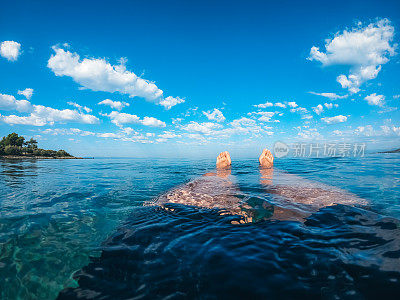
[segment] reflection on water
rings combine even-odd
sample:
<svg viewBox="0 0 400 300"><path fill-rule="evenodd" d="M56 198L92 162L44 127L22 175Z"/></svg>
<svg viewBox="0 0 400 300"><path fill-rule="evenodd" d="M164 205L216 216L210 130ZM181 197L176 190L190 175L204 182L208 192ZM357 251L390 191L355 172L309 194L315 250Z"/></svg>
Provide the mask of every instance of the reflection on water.
<svg viewBox="0 0 400 300"><path fill-rule="evenodd" d="M155 207L142 207L143 203L165 196L165 191L188 182L212 170L215 160L187 161L123 159L0 161L0 279L0 298L9 299L23 298L44 299L54 298L65 288L60 297L106 296L115 297L147 296L153 298L170 296L176 298L214 295L227 298L263 298L267 295L286 298L305 296L316 298L323 296L328 298L364 295L386 297L399 291L400 257L399 223L400 215L400 156L395 154L380 154L358 159L337 158L277 160L276 167L302 178L303 186L293 188L299 181L290 177L260 173L256 160L243 160L234 162L229 178L232 190L228 195L238 198L242 210L249 210L257 222L233 226L231 221L240 221L240 217L212 209L201 209L177 203L165 205L168 211ZM293 198L307 190L305 182L317 182L325 191L328 185L368 202L353 207L354 203L310 208L309 203L283 202L281 186L286 179L284 192ZM306 209L309 213L302 222L297 222L300 216ZM280 213L282 218L271 218ZM214 189L210 193L222 193Z"/></svg>

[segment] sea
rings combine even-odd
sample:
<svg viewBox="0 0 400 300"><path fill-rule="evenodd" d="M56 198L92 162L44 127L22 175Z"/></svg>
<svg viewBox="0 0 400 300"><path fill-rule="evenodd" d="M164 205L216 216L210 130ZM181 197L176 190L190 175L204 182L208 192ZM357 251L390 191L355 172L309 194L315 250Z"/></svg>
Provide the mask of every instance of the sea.
<svg viewBox="0 0 400 300"><path fill-rule="evenodd" d="M275 169L302 179L338 188L366 201L359 205L347 204L343 201L320 207L301 220L279 220L266 216L249 223L231 222L236 216L221 214L219 210L180 204L169 204L169 210L156 205L145 205L168 191L198 178L214 169L215 159L175 159L103 158L71 160L6 160L0 160L0 299L355 299L398 299L400 292L400 153L373 153L361 157L289 158L275 159ZM241 159L233 161L230 177L234 179L238 197L244 201L263 203L273 209L276 205L290 210L292 206L289 202L275 203L262 181L257 159Z"/></svg>

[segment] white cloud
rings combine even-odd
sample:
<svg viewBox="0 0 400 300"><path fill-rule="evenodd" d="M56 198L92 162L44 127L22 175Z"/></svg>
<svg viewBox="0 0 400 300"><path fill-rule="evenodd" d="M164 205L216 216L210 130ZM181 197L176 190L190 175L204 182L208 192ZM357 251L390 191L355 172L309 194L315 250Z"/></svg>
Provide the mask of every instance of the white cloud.
<svg viewBox="0 0 400 300"><path fill-rule="evenodd" d="M27 112L31 110L32 106L30 102L26 100L16 100L15 96L4 94L0 94L0 110L8 110L6 111L15 110L21 112Z"/></svg>
<svg viewBox="0 0 400 300"><path fill-rule="evenodd" d="M323 66L336 65L346 65L350 66L350 70L349 75L342 74L337 77L337 81L341 84L343 88L347 88L352 93L356 93L360 90L360 86L366 81L376 78L381 68L381 66L389 61L389 57L395 55L396 44L393 44L394 28L388 19L382 19L363 28L361 22L359 26L349 30L345 30L341 33L338 32L333 39L327 39L325 46L326 52L322 52L315 46L311 48L309 60L315 60L321 62Z"/></svg>
<svg viewBox="0 0 400 300"><path fill-rule="evenodd" d="M375 130L372 125L359 126L354 130L354 134L364 136L370 137L375 136L400 136L400 127L398 127L388 124L390 125L384 125L380 126L380 130Z"/></svg>
<svg viewBox="0 0 400 300"><path fill-rule="evenodd" d="M141 124L145 126L156 127L166 127L166 126L165 122L159 120L153 117L145 117L142 119L136 115L134 115L126 113L121 113L117 111L113 111L109 114L105 114L104 116L108 116L110 118L112 123L117 124L115 125L120 126L123 124Z"/></svg>
<svg viewBox="0 0 400 300"><path fill-rule="evenodd" d="M165 122L159 120L153 117L146 117L148 116L144 117L140 124L142 124L146 126L157 127L166 127L166 126Z"/></svg>
<svg viewBox="0 0 400 300"><path fill-rule="evenodd" d="M367 125L365 126L360 126L355 129L354 133L358 135L370 136L374 136L377 134L371 125Z"/></svg>
<svg viewBox="0 0 400 300"><path fill-rule="evenodd" d="M92 115L82 113L76 110L72 110L68 109L60 110L40 105L32 105L28 100L16 100L13 95L0 94L0 110L15 110L19 112L27 112L31 114L28 116L18 116L16 115L2 116L1 119L8 124L17 124L26 125L43 126L47 124L54 124L54 122L61 122L70 121L91 124L98 123L98 118Z"/></svg>
<svg viewBox="0 0 400 300"><path fill-rule="evenodd" d="M169 96L165 98L161 100L160 100L158 104L162 106L167 110L171 109L174 106L178 104L186 102L185 101L185 100L178 97L173 97Z"/></svg>
<svg viewBox="0 0 400 300"><path fill-rule="evenodd" d="M283 108L286 108L286 105L280 102L276 102L275 105L275 106Z"/></svg>
<svg viewBox="0 0 400 300"><path fill-rule="evenodd" d="M386 97L382 95L378 95L375 93L369 95L364 98L368 103L370 105L374 105L382 107L384 103L385 98Z"/></svg>
<svg viewBox="0 0 400 300"><path fill-rule="evenodd" d="M274 104L270 102L267 101L266 103L254 105L252 106L259 108L263 108L272 107Z"/></svg>
<svg viewBox="0 0 400 300"><path fill-rule="evenodd" d="M297 105L296 102L284 102L286 103L278 102L272 103L267 101L266 103L258 104L252 106L259 108L264 108L276 106L277 107L286 108L287 106L287 105L293 108L298 106Z"/></svg>
<svg viewBox="0 0 400 300"><path fill-rule="evenodd" d="M95 134L94 132L81 130L77 128L71 128L67 129L63 128L49 128L42 131L43 134L60 135L72 135L89 136L94 136Z"/></svg>
<svg viewBox="0 0 400 300"><path fill-rule="evenodd" d="M343 115L339 115L337 116L331 117L327 117L320 119L323 121L328 124L335 124L345 122L347 121L347 117Z"/></svg>
<svg viewBox="0 0 400 300"><path fill-rule="evenodd" d="M15 115L3 116L2 119L5 123L11 124L28 125L39 126L43 126L47 124L53 124L56 122L65 122L69 121L90 124L94 124L98 122L98 118L92 115L84 114L77 111L68 109L60 110L40 105L33 105L33 109L29 116L17 116Z"/></svg>
<svg viewBox="0 0 400 300"><path fill-rule="evenodd" d="M242 118L236 119L229 123L225 127L218 123L208 122L199 123L194 121L182 126L181 128L189 133L184 135L184 137L197 140L203 143L207 142L211 139L216 139L220 140L224 138L229 138L234 135L238 135L242 137L249 134L250 138L259 137L267 135L271 135L274 133L269 130L273 128L258 123L256 119L249 118L245 117L240 117Z"/></svg>
<svg viewBox="0 0 400 300"><path fill-rule="evenodd" d="M15 61L17 60L20 53L21 44L17 42L13 41L5 41L0 44L0 55L10 61Z"/></svg>
<svg viewBox="0 0 400 300"><path fill-rule="evenodd" d="M393 99L399 99L400 97L400 95L395 95L394 94Z"/></svg>
<svg viewBox="0 0 400 300"><path fill-rule="evenodd" d="M140 118L136 115L134 115L126 113L122 113L115 111L113 111L109 114L105 114L105 116L108 116L111 120L111 122L117 125L123 124L136 123L140 123Z"/></svg>
<svg viewBox="0 0 400 300"><path fill-rule="evenodd" d="M302 127L297 127L298 131L299 129L298 136L301 137L303 139L311 140L312 139L318 138L321 136L319 132L318 132L316 128L304 129L300 128Z"/></svg>
<svg viewBox="0 0 400 300"><path fill-rule="evenodd" d="M242 117L238 119L233 120L229 125L233 128L227 128L224 133L231 134L251 134L257 136L261 136L261 134L271 135L274 133L270 131L265 131L271 129L271 127L267 127L258 125L256 121L252 119L244 117Z"/></svg>
<svg viewBox="0 0 400 300"><path fill-rule="evenodd" d="M84 111L88 113L92 112L92 109L89 108L85 106L79 105L78 103L72 102L67 102L67 104L77 108L81 111L83 110Z"/></svg>
<svg viewBox="0 0 400 300"><path fill-rule="evenodd" d="M176 138L181 137L181 135L173 133L173 132L166 131L165 130L163 134L159 134L158 137L165 140L168 139Z"/></svg>
<svg viewBox="0 0 400 300"><path fill-rule="evenodd" d="M343 135L343 132L339 130L335 130L332 132L334 135L341 136Z"/></svg>
<svg viewBox="0 0 400 300"><path fill-rule="evenodd" d="M221 128L221 125L216 123L208 122L199 123L194 121L191 121L190 123L184 126L183 127L184 130L191 132L193 132L205 134L211 134L215 128L216 129Z"/></svg>
<svg viewBox="0 0 400 300"><path fill-rule="evenodd" d="M33 91L35 91L31 88L27 88L24 90L19 90L18 93L20 95L22 95L26 97L26 99L30 100L33 94Z"/></svg>
<svg viewBox="0 0 400 300"><path fill-rule="evenodd" d="M319 103L316 107L312 107L313 111L318 115L320 115L324 110L322 105L320 104Z"/></svg>
<svg viewBox="0 0 400 300"><path fill-rule="evenodd" d="M272 122L271 119L275 114L275 112L253 112L253 114L260 115L262 116L258 118L259 121L264 122ZM279 122L279 120L274 120L274 122Z"/></svg>
<svg viewBox="0 0 400 300"><path fill-rule="evenodd" d="M337 108L339 105L338 104L328 103L324 103L324 106L328 109L332 109L333 107Z"/></svg>
<svg viewBox="0 0 400 300"><path fill-rule="evenodd" d="M222 122L226 119L223 114L220 110L215 108L212 112L207 112L203 111L203 114L210 120L216 121L218 122Z"/></svg>
<svg viewBox="0 0 400 300"><path fill-rule="evenodd" d="M125 102L117 101L113 101L109 99L106 99L101 101L97 104L101 105L105 105L109 106L114 109L116 109L120 111L123 108L129 106L129 103Z"/></svg>
<svg viewBox="0 0 400 300"><path fill-rule="evenodd" d="M300 107L296 107L298 108L294 108L290 109L290 112L294 113L298 112L299 113L308 113L308 110L306 108Z"/></svg>
<svg viewBox="0 0 400 300"><path fill-rule="evenodd" d="M312 92L308 92L311 94L317 95L328 98L331 100L343 99L348 97L348 95L338 95L335 93L322 93Z"/></svg>
<svg viewBox="0 0 400 300"><path fill-rule="evenodd" d="M68 76L83 87L94 91L115 92L128 95L131 97L142 97L151 102L162 105L168 109L174 105L184 102L182 99L169 97L163 99L163 91L157 87L154 83L139 77L132 72L127 70L125 65L126 59L121 59L119 65L112 65L104 59L94 58L87 58L81 59L79 55L63 49L57 46L53 46L54 53L48 61L48 67L54 72L56 76Z"/></svg>
<svg viewBox="0 0 400 300"><path fill-rule="evenodd" d="M115 133L98 133L97 136L103 138L118 138L121 136Z"/></svg>

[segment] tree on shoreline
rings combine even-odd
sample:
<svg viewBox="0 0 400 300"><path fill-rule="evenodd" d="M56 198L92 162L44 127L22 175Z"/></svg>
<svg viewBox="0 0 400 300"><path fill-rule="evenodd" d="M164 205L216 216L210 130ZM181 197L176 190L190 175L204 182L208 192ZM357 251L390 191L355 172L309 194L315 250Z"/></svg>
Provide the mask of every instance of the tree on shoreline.
<svg viewBox="0 0 400 300"><path fill-rule="evenodd" d="M12 133L2 138L0 142L0 156L5 156L9 155L14 156L33 156L56 157L73 157L64 150L59 150L57 151L53 150L49 150L38 148L38 144L36 140L32 138L26 142L24 137L20 136L16 133Z"/></svg>

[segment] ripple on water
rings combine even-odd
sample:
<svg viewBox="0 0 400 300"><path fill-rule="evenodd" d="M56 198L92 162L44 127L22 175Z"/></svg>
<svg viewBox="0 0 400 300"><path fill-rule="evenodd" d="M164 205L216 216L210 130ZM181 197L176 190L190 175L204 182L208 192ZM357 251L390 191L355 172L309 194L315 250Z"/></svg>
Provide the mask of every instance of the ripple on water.
<svg viewBox="0 0 400 300"><path fill-rule="evenodd" d="M399 294L400 252L399 232L400 204L400 155L386 154L351 160L339 159L296 159L276 160L277 167L308 179L340 188L368 201L364 209L340 205L324 208L308 217L304 223L288 221L260 221L252 224L232 225L235 216L219 216L219 211L174 205L170 206L174 211L140 206L145 202L176 186L193 179L209 171L216 161L108 159L51 161L0 161L0 279L0 299L50 299L58 297L84 298L84 296L137 297L159 298L163 296L174 298L208 297L231 298L335 298L395 298ZM234 162L232 173L239 189L235 196L245 202L250 201L256 206L265 201L277 205L279 200L260 185L260 172L255 160L239 160ZM283 208L291 208L289 203L280 203Z"/></svg>
<svg viewBox="0 0 400 300"><path fill-rule="evenodd" d="M241 225L231 225L232 216L222 217L216 212L172 204L174 211L166 211L153 207L136 208L130 219L105 242L100 257L91 259L90 264L75 275L80 287L66 289L60 293L59 299L83 298L90 294L100 297L119 298L145 297L150 299L173 298L231 298L260 299L266 296L273 298L319 298L324 296L329 298L354 296L359 297L392 297L400 293L400 234L399 221L360 209L341 205L325 208L311 217L303 224L296 222L263 222Z"/></svg>

